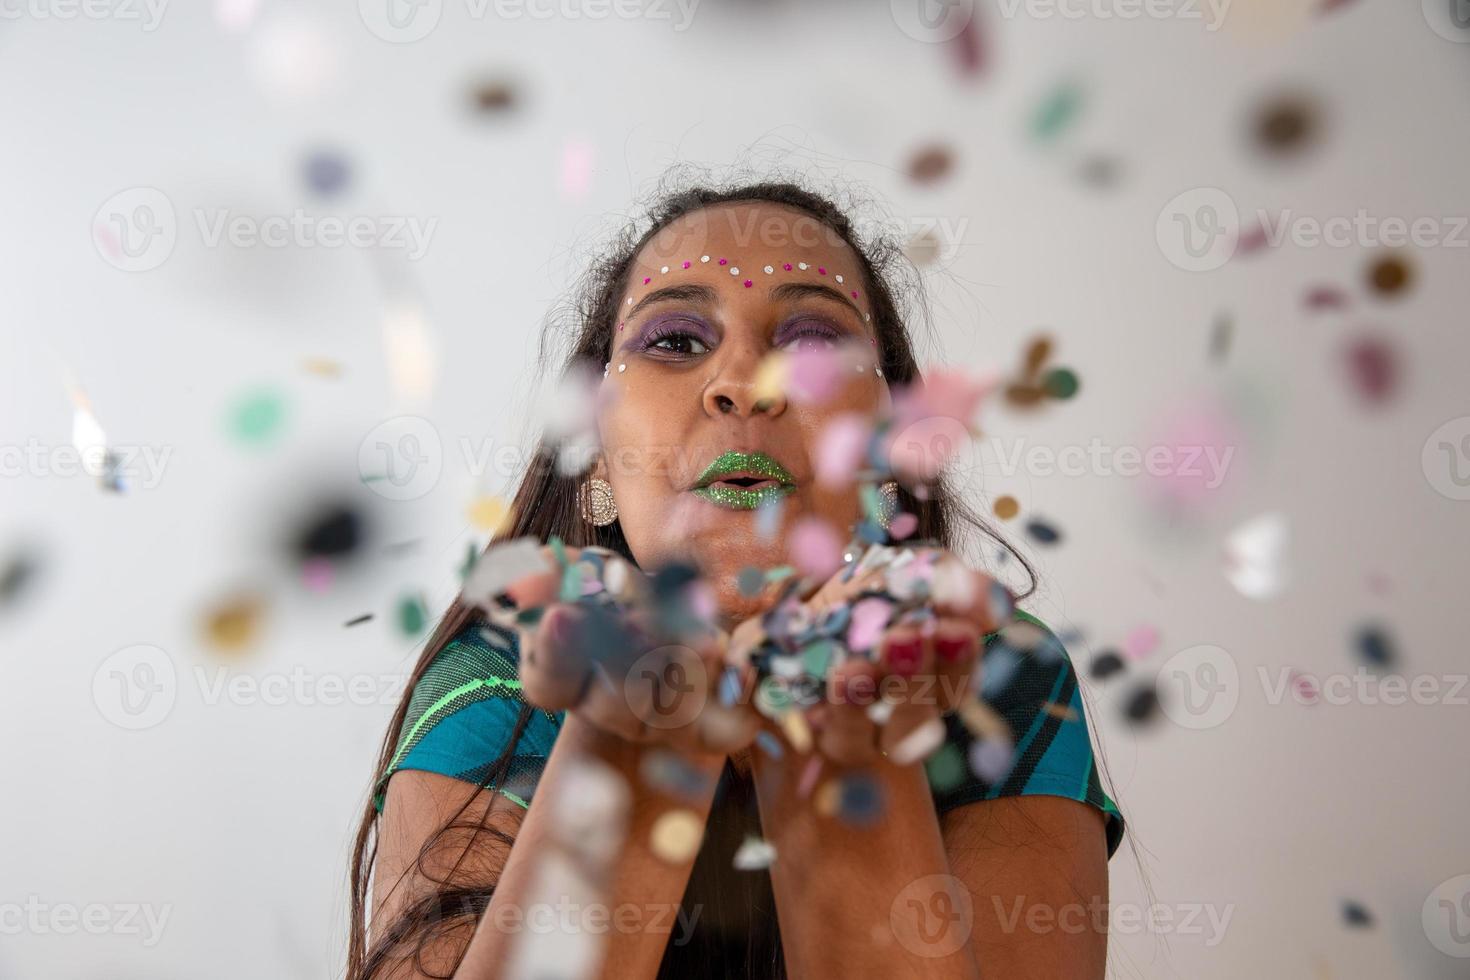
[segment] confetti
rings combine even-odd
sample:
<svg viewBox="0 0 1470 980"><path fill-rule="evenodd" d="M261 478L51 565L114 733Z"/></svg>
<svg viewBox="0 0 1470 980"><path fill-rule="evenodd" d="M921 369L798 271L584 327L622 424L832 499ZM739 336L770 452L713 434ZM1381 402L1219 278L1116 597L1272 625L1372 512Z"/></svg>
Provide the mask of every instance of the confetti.
<svg viewBox="0 0 1470 980"><path fill-rule="evenodd" d="M937 718L931 717L904 736L897 743L886 755L893 762L898 765L907 765L926 757L936 750L944 741L946 733L943 723Z"/></svg>
<svg viewBox="0 0 1470 980"><path fill-rule="evenodd" d="M1313 287L1306 295L1304 302L1306 308L1313 311L1326 310L1346 310L1350 304L1346 292L1334 286L1327 285Z"/></svg>
<svg viewBox="0 0 1470 980"><path fill-rule="evenodd" d="M1361 401L1373 407L1391 400L1398 390L1401 372L1400 359L1396 350L1385 337L1361 336L1349 342L1344 352L1349 378Z"/></svg>
<svg viewBox="0 0 1470 980"><path fill-rule="evenodd" d="M1069 369L1063 368L1057 368L1047 373L1042 382L1042 388L1049 397L1059 400L1066 400L1072 398L1078 390L1079 384L1076 374Z"/></svg>
<svg viewBox="0 0 1470 980"><path fill-rule="evenodd" d="M1267 512L1241 525L1228 536L1225 548L1224 574L1232 586L1243 596L1259 600L1270 599L1280 594L1290 579L1286 555L1289 538L1288 525L1285 516L1277 512Z"/></svg>
<svg viewBox="0 0 1470 980"><path fill-rule="evenodd" d="M345 559L354 556L361 546L366 535L365 520L360 512L347 504L336 502L327 502L317 506L316 510L305 520L295 536L293 544L294 552L299 559L305 561L316 559Z"/></svg>
<svg viewBox="0 0 1470 980"><path fill-rule="evenodd" d="M698 851L704 834L704 821L693 810L679 809L666 812L655 821L650 834L650 845L653 852L660 859L671 864L680 864L692 859Z"/></svg>
<svg viewBox="0 0 1470 980"><path fill-rule="evenodd" d="M732 865L736 870L751 871L767 869L775 862L777 854L775 846L767 841L753 837L747 837L735 854Z"/></svg>
<svg viewBox="0 0 1470 980"><path fill-rule="evenodd" d="M250 393L239 400L232 410L230 420L230 431L238 442L249 445L265 445L279 434L285 417L284 401L279 392L272 390L263 390Z"/></svg>
<svg viewBox="0 0 1470 980"><path fill-rule="evenodd" d="M873 827L881 818L884 811L884 800L882 787L875 777L863 772L852 772L843 775L836 781L838 786L836 816L845 822L861 827Z"/></svg>
<svg viewBox="0 0 1470 980"><path fill-rule="evenodd" d="M946 744L924 761L927 777L932 789L937 792L943 792L955 788L963 782L967 772L965 759L958 747L952 744Z"/></svg>
<svg viewBox="0 0 1470 980"><path fill-rule="evenodd" d="M988 784L995 785L1004 781L1014 767L1015 759L1015 747L1007 737L988 737L975 742L970 746L968 762L973 773Z"/></svg>
<svg viewBox="0 0 1470 980"><path fill-rule="evenodd" d="M1135 724L1144 724L1155 720L1159 707L1159 694L1152 684L1136 687L1124 701L1123 710L1125 719Z"/></svg>
<svg viewBox="0 0 1470 980"><path fill-rule="evenodd" d="M946 147L935 145L920 149L909 161L907 171L910 179L921 185L932 184L949 175L955 166L952 152Z"/></svg>
<svg viewBox="0 0 1470 980"><path fill-rule="evenodd" d="M1083 100L1082 88L1074 81L1066 80L1056 85L1043 99L1031 117L1030 128L1032 136L1040 143L1049 142L1059 136L1079 115Z"/></svg>
<svg viewBox="0 0 1470 980"><path fill-rule="evenodd" d="M478 529L494 535L500 532L509 514L509 507L501 497L490 495L477 497L467 508L467 516L472 525Z"/></svg>
<svg viewBox="0 0 1470 980"><path fill-rule="evenodd" d="M1012 496L1004 495L995 499L991 509L997 518L1008 521L1016 516L1020 509L1019 502Z"/></svg>
<svg viewBox="0 0 1470 980"><path fill-rule="evenodd" d="M350 166L344 157L331 151L322 150L309 154L304 163L304 177L309 190L324 198L334 196L342 192L350 182L351 174Z"/></svg>
<svg viewBox="0 0 1470 980"><path fill-rule="evenodd" d="M1377 625L1368 625L1360 628L1356 633L1354 646L1360 660L1366 665L1373 668L1384 668L1394 666L1397 660L1392 643L1384 629Z"/></svg>
<svg viewBox="0 0 1470 980"><path fill-rule="evenodd" d="M1091 663L1089 673L1092 678L1098 680L1104 680L1126 669L1125 663L1121 656L1115 651L1104 651L1095 657Z"/></svg>
<svg viewBox="0 0 1470 980"><path fill-rule="evenodd" d="M1287 93L1275 96L1264 102L1257 112L1254 124L1254 138L1259 149L1271 156L1279 159L1299 155L1309 147L1318 136L1321 128L1319 105L1314 98L1302 93Z"/></svg>
<svg viewBox="0 0 1470 980"><path fill-rule="evenodd" d="M796 521L791 531L789 547L791 562L802 574L821 580L828 578L842 566L842 541L830 523L818 517L804 516Z"/></svg>
<svg viewBox="0 0 1470 980"><path fill-rule="evenodd" d="M1352 900L1344 900L1342 904L1342 916L1345 924L1351 928L1371 928L1374 924L1374 919L1370 912L1361 904Z"/></svg>
<svg viewBox="0 0 1470 980"><path fill-rule="evenodd" d="M714 778L693 765L681 754L667 749L653 749L644 754L639 763L640 778L649 787L667 795L693 802L701 799L706 792L714 787Z"/></svg>
<svg viewBox="0 0 1470 980"><path fill-rule="evenodd" d="M471 101L474 108L485 115L502 114L517 107L518 98L516 86L510 80L489 80L478 84L471 90Z"/></svg>
<svg viewBox="0 0 1470 980"><path fill-rule="evenodd" d="M353 627L373 620L375 617L373 613L366 613L355 617L345 622L343 627Z"/></svg>
<svg viewBox="0 0 1470 980"><path fill-rule="evenodd" d="M421 599L414 596L407 596L400 599L397 606L396 617L400 632L407 636L416 637L421 633L427 623L427 613Z"/></svg>
<svg viewBox="0 0 1470 980"><path fill-rule="evenodd" d="M1132 630L1125 638L1123 642L1123 654L1135 662L1144 659L1157 648L1160 637L1159 632L1154 626L1142 625Z"/></svg>
<svg viewBox="0 0 1470 980"><path fill-rule="evenodd" d="M854 483L854 476L872 435L873 427L870 419L858 413L845 413L835 417L824 426L818 440L815 464L815 478L821 486L836 489L844 488Z"/></svg>
<svg viewBox="0 0 1470 980"><path fill-rule="evenodd" d="M890 536L895 540L903 540L908 538L917 531L919 523L917 515L902 510L891 518L888 530Z"/></svg>
<svg viewBox="0 0 1470 980"><path fill-rule="evenodd" d="M212 607L206 612L203 625L206 641L219 653L238 654L254 644L258 638L266 604L258 595L244 594L229 598Z"/></svg>
<svg viewBox="0 0 1470 980"><path fill-rule="evenodd" d="M1060 531L1047 522L1034 518L1025 525L1026 532L1037 543L1045 545L1053 545L1059 543L1061 539Z"/></svg>
<svg viewBox="0 0 1470 980"><path fill-rule="evenodd" d="M1390 255L1374 260L1370 265L1367 272L1367 281L1373 291L1383 296L1395 296L1407 290L1413 280L1413 271L1407 260L1395 255Z"/></svg>

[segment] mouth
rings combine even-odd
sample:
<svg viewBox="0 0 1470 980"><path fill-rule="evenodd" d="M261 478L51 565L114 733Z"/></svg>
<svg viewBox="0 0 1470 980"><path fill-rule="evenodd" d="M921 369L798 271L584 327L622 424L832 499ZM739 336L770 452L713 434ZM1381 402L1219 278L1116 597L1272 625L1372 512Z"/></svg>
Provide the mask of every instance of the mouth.
<svg viewBox="0 0 1470 980"><path fill-rule="evenodd" d="M743 452L731 450L723 453L708 465L698 478L691 492L716 505L731 509L755 509L767 501L793 493L797 488L794 477L776 460L761 451Z"/></svg>

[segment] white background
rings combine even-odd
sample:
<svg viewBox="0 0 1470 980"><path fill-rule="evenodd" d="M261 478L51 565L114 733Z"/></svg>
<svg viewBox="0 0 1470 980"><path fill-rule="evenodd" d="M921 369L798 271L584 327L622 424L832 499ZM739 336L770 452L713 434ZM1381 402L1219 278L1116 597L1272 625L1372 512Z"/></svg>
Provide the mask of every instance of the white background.
<svg viewBox="0 0 1470 980"><path fill-rule="evenodd" d="M1127 681L1088 682L1093 726L1136 840L1111 862L1115 904L1158 903L1234 907L1224 939L1138 930L1112 938L1111 974L1121 977L1453 977L1470 968L1427 942L1419 911L1436 884L1469 871L1466 706L1269 703L1256 668L1352 673L1352 631L1370 619L1387 625L1409 677L1465 672L1470 504L1437 493L1420 459L1431 431L1470 413L1467 248L1409 249L1417 280L1400 299L1374 298L1362 283L1374 249L1282 246L1197 274L1171 265L1154 237L1160 210L1181 191L1218 186L1240 206L1312 215L1447 216L1469 212L1470 48L1436 34L1418 4L1360 0L1309 18L1298 3L1236 3L1217 32L1196 19L1067 18L982 4L987 68L964 79L952 51L903 32L886 3L703 2L685 31L669 20L474 16L464 0L447 0L435 29L411 44L375 37L351 2L173 3L154 31L124 17L65 19L38 0L0 20L0 447L71 444L70 370L113 443L170 452L161 482L112 495L90 478L29 470L0 479L0 556L29 545L43 561L33 589L0 614L0 905L168 907L163 937L7 929L0 937L0 978L327 977L341 971L347 847L394 694L377 678L409 669L418 645L392 625L397 599L421 591L436 612L454 595L454 570L475 533L463 515L475 492L502 490L510 474L471 472L460 439L521 447L539 326L598 242L648 195L671 163L778 165L905 220L966 222L951 259L927 274L934 332L924 360L1008 370L1040 328L1083 381L1078 398L1028 415L990 408L988 431L1039 445L1147 445L1162 421L1213 392L1247 391L1253 421L1227 485L1194 521L1167 525L1147 504L1136 477L1005 475L985 456L983 494L1011 493L1067 535L1057 548L1028 547L1045 581L1030 611L1085 636L1071 650L1080 666L1142 625L1162 638L1134 678L1201 643L1223 647L1239 670L1238 707L1216 727L1126 727L1117 704ZM193 217L196 208L286 215L294 209L437 219L428 251L408 272L440 359L430 396L395 394L383 352L383 282L361 248L206 248ZM315 486L346 488L379 522L374 543L419 542L316 594L288 576L274 540ZM429 419L442 442L442 474L428 495L386 502L358 484L358 446L379 422L406 412ZM157 187L178 213L175 251L151 271L118 270L93 242L93 218L115 193ZM178 683L167 717L131 732L92 682L111 654L141 643L162 649ZM1281 595L1263 602L1237 594L1221 571L1228 530L1272 510L1286 516L1293 578ZM239 674L372 679L383 704L207 702L218 666ZM1299 160L1263 162L1248 139L1260 100L1297 84L1321 97L1323 137ZM1393 338L1406 368L1400 398L1377 411L1361 407L1341 367L1345 339L1371 329ZM268 595L261 642L247 658L224 661L204 644L198 622L210 603L248 586ZM282 391L287 413L279 440L258 448L229 437L230 410L262 385ZM1067 77L1086 93L1079 119L1049 146L1028 136L1028 116ZM311 199L300 160L318 146L338 148L354 167L351 187L328 205ZM467 108L475 80L505 75L518 84L519 112L483 119ZM955 173L931 187L906 180L906 160L931 141L953 148ZM1100 192L1076 176L1091 152L1119 160L1119 186ZM1235 344L1222 366L1207 360L1211 323L1224 312L1235 318ZM1316 283L1343 288L1350 310L1308 312L1302 297ZM583 146L592 161L585 193L563 179L563 158ZM1374 913L1371 930L1342 925L1344 898ZM308 357L342 364L335 381L303 370Z"/></svg>

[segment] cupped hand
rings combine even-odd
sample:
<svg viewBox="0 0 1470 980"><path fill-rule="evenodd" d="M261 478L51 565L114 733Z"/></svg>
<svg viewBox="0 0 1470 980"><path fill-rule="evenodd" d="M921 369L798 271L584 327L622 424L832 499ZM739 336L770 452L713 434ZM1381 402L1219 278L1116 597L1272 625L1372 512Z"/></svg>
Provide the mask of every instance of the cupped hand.
<svg viewBox="0 0 1470 980"><path fill-rule="evenodd" d="M563 571L552 548L541 549L548 570L523 577L505 589L520 610L542 607L542 617L533 625L517 625L521 651L519 673L523 693L529 702L547 710L573 712L603 731L631 743L662 746L693 755L725 755L748 746L759 729L759 718L747 703L722 704L716 693L725 665L729 634L715 626L692 623L673 633L661 625L653 605L654 593L650 579L629 561L604 548L565 549L566 561L575 566L585 554L599 557L618 580L620 603L610 607L587 601L560 601Z"/></svg>

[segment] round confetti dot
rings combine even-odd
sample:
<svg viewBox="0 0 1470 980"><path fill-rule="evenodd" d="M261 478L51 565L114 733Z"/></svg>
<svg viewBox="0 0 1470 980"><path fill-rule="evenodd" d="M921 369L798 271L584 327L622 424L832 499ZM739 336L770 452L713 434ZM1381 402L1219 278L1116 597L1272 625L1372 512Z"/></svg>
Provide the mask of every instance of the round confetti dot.
<svg viewBox="0 0 1470 980"><path fill-rule="evenodd" d="M324 197L330 197L342 191L350 181L350 167L344 158L334 153L326 151L319 151L308 156L305 163L305 179L308 186L314 193Z"/></svg>
<svg viewBox="0 0 1470 980"><path fill-rule="evenodd" d="M514 108L516 101L516 90L510 83L503 81L490 81L479 85L472 91L472 101L475 108L479 111L487 113L500 113Z"/></svg>
<svg viewBox="0 0 1470 980"><path fill-rule="evenodd" d="M507 503L501 498L493 495L478 497L469 506L467 515L471 523L478 529L492 533L497 532L508 513Z"/></svg>
<svg viewBox="0 0 1470 980"><path fill-rule="evenodd" d="M918 529L918 519L916 515L907 511L896 514L891 520L888 530L890 536L895 540L903 540L911 536Z"/></svg>
<svg viewBox="0 0 1470 980"><path fill-rule="evenodd" d="M969 753L969 764L972 772L981 779L992 785L1003 782L1014 766L1015 756L1014 747L1008 739L1001 737L988 737L972 743Z"/></svg>
<svg viewBox="0 0 1470 980"><path fill-rule="evenodd" d="M1364 906L1354 900L1345 900L1342 905L1342 916L1345 924L1351 928L1371 928L1374 923L1373 916Z"/></svg>
<svg viewBox="0 0 1470 980"><path fill-rule="evenodd" d="M256 596L239 596L226 601L210 610L205 617L204 630L207 640L217 651L227 653L238 653L250 645L258 636L264 611L264 603Z"/></svg>
<svg viewBox="0 0 1470 980"><path fill-rule="evenodd" d="M966 762L959 748L953 744L947 744L923 762L932 791L942 792L955 788L965 779L967 772Z"/></svg>
<svg viewBox="0 0 1470 980"><path fill-rule="evenodd" d="M696 812L686 809L667 811L656 820L651 830L650 845L655 855L668 863L677 864L690 860L697 852L702 840L704 829L703 823Z"/></svg>
<svg viewBox="0 0 1470 980"><path fill-rule="evenodd" d="M1078 378L1071 370L1064 368L1057 368L1047 373L1042 384L1043 389L1050 397L1061 400L1069 399L1075 395L1079 386Z"/></svg>
<svg viewBox="0 0 1470 980"><path fill-rule="evenodd" d="M882 787L873 776L862 773L851 773L841 777L837 814L840 819L858 826L872 826L882 817L884 806Z"/></svg>
<svg viewBox="0 0 1470 980"><path fill-rule="evenodd" d="M1374 261L1368 269L1368 282L1373 290L1382 295L1395 295L1404 291L1411 283L1413 277L1412 270L1407 261L1397 256L1387 256Z"/></svg>
<svg viewBox="0 0 1470 980"><path fill-rule="evenodd" d="M1018 514L1020 509L1019 503L1013 496L1005 495L995 499L993 506L993 512L998 519L1005 520L1010 520Z"/></svg>
<svg viewBox="0 0 1470 980"><path fill-rule="evenodd" d="M1319 131L1319 111L1315 102L1306 96L1293 94L1278 96L1266 102L1258 112L1255 123L1255 136L1258 146L1268 153L1277 156L1285 156L1297 153L1310 144Z"/></svg>
<svg viewBox="0 0 1470 980"><path fill-rule="evenodd" d="M263 391L246 396L235 407L230 426L237 441L248 444L264 444L278 434L285 416L284 400L276 391Z"/></svg>
<svg viewBox="0 0 1470 980"><path fill-rule="evenodd" d="M1123 659L1116 651L1105 651L1093 659L1090 666L1089 673L1094 680L1103 680L1123 671L1126 667Z"/></svg>
<svg viewBox="0 0 1470 980"><path fill-rule="evenodd" d="M928 184L933 183L947 176L953 168L953 154L945 147L936 145L921 149L909 161L907 171L910 179L919 184Z"/></svg>
<svg viewBox="0 0 1470 980"><path fill-rule="evenodd" d="M765 574L759 567L748 566L740 570L737 576L737 585L741 595L745 597L754 597L761 592L765 584Z"/></svg>

